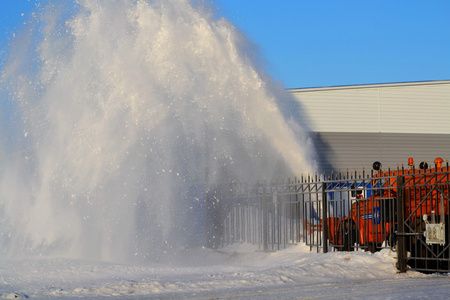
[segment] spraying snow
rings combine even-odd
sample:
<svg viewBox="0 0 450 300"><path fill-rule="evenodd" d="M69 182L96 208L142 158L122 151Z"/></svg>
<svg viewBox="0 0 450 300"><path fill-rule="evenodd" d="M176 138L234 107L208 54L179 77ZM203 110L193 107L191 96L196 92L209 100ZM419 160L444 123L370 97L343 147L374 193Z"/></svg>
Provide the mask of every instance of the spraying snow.
<svg viewBox="0 0 450 300"><path fill-rule="evenodd" d="M278 105L291 99L281 87L274 85L259 68L253 47L227 20L219 19L206 7L179 0L132 1L82 0L74 1L50 1L42 6L18 35L2 70L1 92L4 97L1 134L3 147L0 151L0 237L2 256L7 257L44 255L110 261L154 260L159 258L179 243L186 243L204 234L198 219L205 218L191 207L203 199L202 185L232 179L245 180L312 171L310 143L298 124L287 118Z"/></svg>

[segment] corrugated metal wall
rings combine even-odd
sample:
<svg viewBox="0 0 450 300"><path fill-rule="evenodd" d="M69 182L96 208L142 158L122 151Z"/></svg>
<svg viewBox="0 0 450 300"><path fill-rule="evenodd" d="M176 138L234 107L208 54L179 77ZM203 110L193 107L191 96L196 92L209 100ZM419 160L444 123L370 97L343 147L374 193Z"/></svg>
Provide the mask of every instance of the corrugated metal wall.
<svg viewBox="0 0 450 300"><path fill-rule="evenodd" d="M439 156L445 159L450 158L450 81L424 82L386 84L289 90L298 102L298 119L310 129L317 149L320 171L355 169L370 169L373 161L380 160L386 168L389 163L393 168L399 163L407 163L407 157L414 157L417 165L420 161L426 161L431 165L434 159Z"/></svg>

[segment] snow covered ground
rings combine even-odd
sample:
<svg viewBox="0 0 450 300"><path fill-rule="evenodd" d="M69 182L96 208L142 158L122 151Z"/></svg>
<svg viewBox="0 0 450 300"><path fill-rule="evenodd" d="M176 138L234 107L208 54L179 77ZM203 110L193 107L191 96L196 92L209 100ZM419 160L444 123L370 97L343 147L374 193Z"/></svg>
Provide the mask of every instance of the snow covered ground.
<svg viewBox="0 0 450 300"><path fill-rule="evenodd" d="M420 298L447 299L450 294L450 277L440 274L427 275L412 271L402 274L397 273L395 266L395 253L385 250L374 254L362 252L317 254L309 252L308 246L300 245L281 251L270 253L259 252L250 245L237 245L218 251L203 249L194 251L188 250L172 259L169 265L125 265L112 263L43 258L39 259L7 260L0 261L0 298L63 299L85 298L92 299L272 299L317 299L362 298L368 299L379 298L389 299Z"/></svg>

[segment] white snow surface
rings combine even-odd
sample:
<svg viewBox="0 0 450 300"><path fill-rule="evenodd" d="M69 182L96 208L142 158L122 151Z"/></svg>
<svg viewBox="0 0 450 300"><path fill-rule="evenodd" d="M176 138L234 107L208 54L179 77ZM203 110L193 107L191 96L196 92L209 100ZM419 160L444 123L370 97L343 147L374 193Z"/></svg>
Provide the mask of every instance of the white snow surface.
<svg viewBox="0 0 450 300"><path fill-rule="evenodd" d="M325 254L310 252L309 246L299 245L275 252L263 252L249 244L238 244L220 250L200 249L184 249L167 264L135 265L127 265L114 263L48 258L33 258L9 260L0 260L0 298L61 299L75 299L79 298L98 299L289 299L349 299L356 298L373 299L378 298L389 299L420 298L447 299L450 292L450 281L447 274L435 274L427 275L412 271L398 273L395 266L396 253L386 249L376 253L360 252L333 252Z"/></svg>

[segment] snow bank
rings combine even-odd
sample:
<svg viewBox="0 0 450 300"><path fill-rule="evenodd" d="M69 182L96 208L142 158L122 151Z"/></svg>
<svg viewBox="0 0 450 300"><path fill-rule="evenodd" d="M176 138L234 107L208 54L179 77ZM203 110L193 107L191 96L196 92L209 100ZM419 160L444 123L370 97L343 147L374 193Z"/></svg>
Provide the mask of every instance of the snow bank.
<svg viewBox="0 0 450 300"><path fill-rule="evenodd" d="M395 253L386 249L374 254L363 252L337 252L325 254L310 253L308 246L300 245L281 251L269 253L260 251L251 245L246 244L232 246L216 251L205 249L185 249L167 265L126 265L110 263L59 259L33 259L0 261L0 295L4 298L10 297L51 298L74 298L83 297L91 299L107 297L134 298L206 298L210 297L229 298L235 297L244 298L264 297L276 295L282 298L304 293L327 297L332 295L330 289L340 290L352 287L348 293L364 294L368 290L383 287L382 291L373 290L372 295L378 295L395 291L399 284L403 286L401 295L415 291L426 295L431 287L439 286L442 294L450 291L441 283L448 281L447 276L437 275L425 275L413 271L398 275L395 265Z"/></svg>

